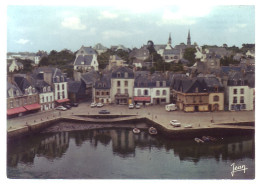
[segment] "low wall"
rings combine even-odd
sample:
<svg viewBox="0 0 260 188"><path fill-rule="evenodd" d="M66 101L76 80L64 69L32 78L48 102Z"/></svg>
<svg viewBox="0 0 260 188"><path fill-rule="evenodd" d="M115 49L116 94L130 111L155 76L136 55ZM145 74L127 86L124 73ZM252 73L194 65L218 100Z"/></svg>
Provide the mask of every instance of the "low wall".
<svg viewBox="0 0 260 188"><path fill-rule="evenodd" d="M143 122L147 124L147 128L152 126L157 128L159 134L172 138L184 139L189 138L200 137L205 135L221 137L235 135L245 135L247 134L254 135L255 129L247 129L243 128L242 130L239 126L237 128L231 127L233 128L224 127L196 128L178 129L170 130L155 122L147 118L143 117L137 117L130 119L123 119L119 121L112 122L113 119L107 119L109 120L101 119L104 121L90 120L78 119L74 118L64 117L53 119L52 120L44 121L13 130L9 130L7 133L7 137L8 141L17 138L30 135L41 131L57 123L63 122L76 123L98 123L102 124L107 123L116 123L120 122L121 123L126 122L126 128L128 123L134 123Z"/></svg>

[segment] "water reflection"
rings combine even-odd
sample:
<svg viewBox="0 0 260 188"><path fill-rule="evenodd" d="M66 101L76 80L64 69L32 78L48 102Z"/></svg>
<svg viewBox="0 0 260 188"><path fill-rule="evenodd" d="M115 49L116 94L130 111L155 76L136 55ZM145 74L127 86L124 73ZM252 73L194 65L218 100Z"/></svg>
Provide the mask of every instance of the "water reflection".
<svg viewBox="0 0 260 188"><path fill-rule="evenodd" d="M155 148L158 150L164 150L169 153L173 152L174 157L178 156L180 160L187 160L196 163L203 158L215 158L216 161L223 160L236 160L242 158L247 158L254 159L254 139L249 137L234 137L228 138L215 142L203 144L198 144L191 140L174 140L166 139L158 135L156 136L150 136L147 131L143 131L139 134L135 134L129 129L99 129L95 130L66 132L42 134L26 139L24 139L17 143L8 143L8 155L7 166L14 167L21 163L25 163L29 164L34 162L35 157L44 157L49 160L52 160L56 158L61 158L65 154L69 147L70 142L74 140L76 146L79 147L86 142L90 143L93 148L95 148L100 144L104 146L108 146L111 145L113 154L124 158L131 157L135 157L135 153L137 149L142 150L151 150L151 148Z"/></svg>

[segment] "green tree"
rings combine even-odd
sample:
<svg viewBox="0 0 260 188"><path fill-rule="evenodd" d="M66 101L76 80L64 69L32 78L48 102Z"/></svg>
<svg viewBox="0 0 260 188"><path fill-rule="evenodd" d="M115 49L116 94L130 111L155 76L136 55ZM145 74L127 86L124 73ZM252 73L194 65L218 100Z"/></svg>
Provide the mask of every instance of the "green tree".
<svg viewBox="0 0 260 188"><path fill-rule="evenodd" d="M195 48L186 48L184 52L183 58L189 61L190 63L189 62L188 66L192 66L196 61L195 57L197 56L195 56L196 50Z"/></svg>

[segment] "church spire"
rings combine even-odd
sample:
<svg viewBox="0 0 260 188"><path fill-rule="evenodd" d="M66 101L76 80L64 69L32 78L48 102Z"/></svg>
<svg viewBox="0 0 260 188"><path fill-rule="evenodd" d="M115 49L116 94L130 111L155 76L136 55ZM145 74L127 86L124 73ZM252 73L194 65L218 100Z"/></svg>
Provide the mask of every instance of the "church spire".
<svg viewBox="0 0 260 188"><path fill-rule="evenodd" d="M191 44L190 31L190 29L188 32L187 45L191 45Z"/></svg>
<svg viewBox="0 0 260 188"><path fill-rule="evenodd" d="M169 33L169 35L168 44L171 45L172 41L171 37L171 33Z"/></svg>

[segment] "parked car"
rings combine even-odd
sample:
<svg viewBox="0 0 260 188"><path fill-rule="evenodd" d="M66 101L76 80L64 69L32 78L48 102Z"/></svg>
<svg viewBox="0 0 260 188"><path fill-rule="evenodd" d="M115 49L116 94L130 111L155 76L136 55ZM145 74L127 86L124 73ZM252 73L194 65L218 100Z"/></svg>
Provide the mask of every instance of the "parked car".
<svg viewBox="0 0 260 188"><path fill-rule="evenodd" d="M98 103L97 106L98 107L102 107L105 106L101 103Z"/></svg>
<svg viewBox="0 0 260 188"><path fill-rule="evenodd" d="M140 109L142 107L138 104L136 104L135 107L136 109Z"/></svg>
<svg viewBox="0 0 260 188"><path fill-rule="evenodd" d="M94 102L92 103L91 103L90 107L91 105L91 109L92 108L97 106L98 105Z"/></svg>
<svg viewBox="0 0 260 188"><path fill-rule="evenodd" d="M133 109L134 108L134 104L129 104L129 109Z"/></svg>
<svg viewBox="0 0 260 188"><path fill-rule="evenodd" d="M70 106L74 107L78 107L78 103L70 103Z"/></svg>
<svg viewBox="0 0 260 188"><path fill-rule="evenodd" d="M62 106L66 108L68 109L71 109L71 106L67 104L66 104Z"/></svg>
<svg viewBox="0 0 260 188"><path fill-rule="evenodd" d="M178 120L172 120L171 119L170 124L175 127L180 127L181 125L180 121L179 123Z"/></svg>
<svg viewBox="0 0 260 188"><path fill-rule="evenodd" d="M109 114L111 113L107 110L101 110L100 109L99 114Z"/></svg>
<svg viewBox="0 0 260 188"><path fill-rule="evenodd" d="M68 109L62 106L59 106L54 109L58 110L65 111Z"/></svg>

